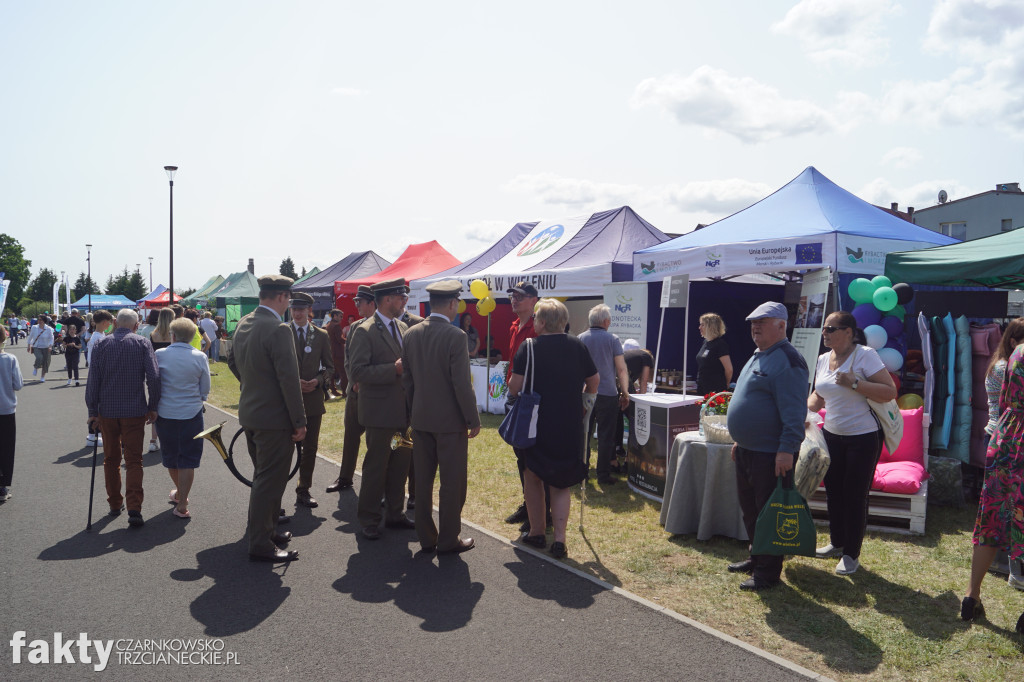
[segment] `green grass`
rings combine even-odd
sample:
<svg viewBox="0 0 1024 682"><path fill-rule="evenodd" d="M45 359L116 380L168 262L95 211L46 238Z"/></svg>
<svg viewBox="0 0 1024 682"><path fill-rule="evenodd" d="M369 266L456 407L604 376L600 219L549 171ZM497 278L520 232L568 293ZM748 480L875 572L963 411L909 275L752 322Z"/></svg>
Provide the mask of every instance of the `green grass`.
<svg viewBox="0 0 1024 682"><path fill-rule="evenodd" d="M1024 680L1024 641L1012 631L1017 618L1024 609L1024 593L1012 589L998 576L988 576L982 589L988 617L970 626L959 620L959 602L967 585L975 509L929 507L925 536L868 533L861 556L863 569L849 578L833 574L835 561L799 557L786 561L783 586L756 595L737 590L741 577L725 572L725 565L746 556L745 543L723 538L700 542L693 536L671 536L658 524L660 505L630 491L623 483L605 490L588 483L583 532L579 524L579 489L575 491L569 526L567 564L747 642L833 678L843 680ZM511 540L519 534L502 520L518 505L522 495L513 453L497 434L499 416L482 414L483 430L470 444L468 498L463 517ZM344 400L329 402L322 429L320 453L340 461ZM218 364L210 401L233 412L237 406L239 386L224 364ZM819 545L828 542L826 529L819 526Z"/></svg>

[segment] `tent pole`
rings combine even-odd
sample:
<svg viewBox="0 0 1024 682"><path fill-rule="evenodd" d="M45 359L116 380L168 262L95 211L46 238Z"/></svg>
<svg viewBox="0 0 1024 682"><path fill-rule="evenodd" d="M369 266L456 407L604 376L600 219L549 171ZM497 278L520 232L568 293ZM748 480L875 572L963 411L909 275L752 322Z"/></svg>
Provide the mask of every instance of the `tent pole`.
<svg viewBox="0 0 1024 682"><path fill-rule="evenodd" d="M489 408L489 389L491 362L491 315L487 314L487 339L486 362L486 367L487 369L485 389L484 410L485 413L490 413Z"/></svg>
<svg viewBox="0 0 1024 682"><path fill-rule="evenodd" d="M658 342L656 348L654 375L654 383L657 384L657 372L659 365L660 349L665 312L665 308L662 306L658 335Z"/></svg>
<svg viewBox="0 0 1024 682"><path fill-rule="evenodd" d="M689 286L687 286L686 306L684 309L684 349L683 368L682 385L683 389L682 393L682 397L686 398L687 392L687 371L688 343L689 306Z"/></svg>

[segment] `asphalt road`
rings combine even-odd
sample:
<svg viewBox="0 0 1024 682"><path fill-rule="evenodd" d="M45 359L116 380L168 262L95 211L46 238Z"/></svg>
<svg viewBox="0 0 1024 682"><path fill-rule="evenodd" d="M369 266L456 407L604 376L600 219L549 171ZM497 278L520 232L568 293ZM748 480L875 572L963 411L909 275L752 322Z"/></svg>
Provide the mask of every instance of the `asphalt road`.
<svg viewBox="0 0 1024 682"><path fill-rule="evenodd" d="M459 556L422 556L412 531L385 530L383 540L369 543L357 533L354 491L327 495L322 489L338 475L336 464L319 460L313 488L321 507L298 510L289 526L301 559L287 566L248 562L244 540L248 489L234 479L209 444L190 497L192 520L174 517L166 498L172 485L157 453L145 456L144 528L128 528L126 515L108 517L101 463L97 470L92 532L85 532L93 449L86 447L84 386L67 388L56 370L63 358L55 358L50 381L28 384L20 393L17 413L18 441L11 500L0 506L0 615L6 630L0 649L0 679L197 679L279 676L367 680L401 679L474 680L616 679L769 680L806 679L813 674L580 575L555 562L467 526L462 535L476 538L477 548ZM232 418L208 407L207 425L226 419L227 438L239 428ZM31 379L31 365L23 347L14 349L26 378ZM291 511L294 499L289 485L284 506ZM106 669L94 672L106 655Z"/></svg>

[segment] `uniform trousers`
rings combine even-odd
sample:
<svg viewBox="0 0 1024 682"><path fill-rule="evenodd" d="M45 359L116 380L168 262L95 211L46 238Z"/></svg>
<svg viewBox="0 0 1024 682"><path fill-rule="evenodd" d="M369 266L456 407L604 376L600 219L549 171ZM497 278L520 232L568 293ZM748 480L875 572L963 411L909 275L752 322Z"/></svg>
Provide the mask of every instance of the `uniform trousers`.
<svg viewBox="0 0 1024 682"><path fill-rule="evenodd" d="M358 421L358 392L350 387L345 398L343 448L342 459L340 469L339 480L348 482L352 482L358 459L360 439L365 430Z"/></svg>
<svg viewBox="0 0 1024 682"><path fill-rule="evenodd" d="M451 550L458 545L461 528L461 512L466 501L468 469L468 432L441 433L413 430L413 459L415 463L416 486L420 493L415 510L416 532L422 548L436 546L439 551ZM438 516L439 528L434 523L432 512L434 479L439 470Z"/></svg>
<svg viewBox="0 0 1024 682"><path fill-rule="evenodd" d="M142 453L145 434L146 417L122 418L107 418L99 416L100 431L103 439L105 483L110 509L120 509L123 503L129 511L141 511L143 500L143 476ZM121 492L121 473L122 450L125 467L125 497Z"/></svg>
<svg viewBox="0 0 1024 682"><path fill-rule="evenodd" d="M738 496L745 527L749 538L754 539L757 518L762 509L776 489L778 479L775 474L775 461L776 453L750 450L737 446L735 460ZM783 565L783 555L750 555L755 564L753 578L775 583L780 579ZM785 475L783 485L790 488L793 484L793 468Z"/></svg>
<svg viewBox="0 0 1024 682"><path fill-rule="evenodd" d="M255 430L246 428L245 432L249 454L253 462L254 471L249 503L247 533L249 554L268 554L278 551L272 539L275 531L283 494L287 484L294 444L291 430L275 429L263 429Z"/></svg>
<svg viewBox="0 0 1024 682"><path fill-rule="evenodd" d="M392 437L396 432L395 428L366 427L367 452L363 463L361 485L358 498L357 513L358 522L364 527L377 526L381 520L380 502L383 496L385 502L386 522L394 522L404 517L405 485L408 475L411 453L410 449L402 447L392 451L390 445Z"/></svg>
<svg viewBox="0 0 1024 682"><path fill-rule="evenodd" d="M306 436L302 443L302 456L298 476L298 481L295 492L308 491L311 486L318 450L318 443L323 414L311 415L307 413Z"/></svg>

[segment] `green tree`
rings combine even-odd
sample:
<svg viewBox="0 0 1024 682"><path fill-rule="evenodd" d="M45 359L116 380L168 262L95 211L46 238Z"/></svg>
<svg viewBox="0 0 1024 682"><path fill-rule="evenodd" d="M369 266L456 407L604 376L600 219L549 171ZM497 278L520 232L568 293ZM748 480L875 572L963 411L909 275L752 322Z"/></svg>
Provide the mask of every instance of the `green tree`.
<svg viewBox="0 0 1024 682"><path fill-rule="evenodd" d="M10 280L10 288L8 292L8 305L12 307L16 305L24 295L25 291L30 279L30 271L31 261L24 258L24 248L15 238L0 232L0 272L4 272L4 279Z"/></svg>
<svg viewBox="0 0 1024 682"><path fill-rule="evenodd" d="M54 272L47 268L43 268L29 284L25 296L35 301L52 301L53 293L53 285L57 282L58 278Z"/></svg>
<svg viewBox="0 0 1024 682"><path fill-rule="evenodd" d="M125 295L130 281L130 274L126 265L122 272L115 275L109 275L104 292L109 295Z"/></svg>
<svg viewBox="0 0 1024 682"><path fill-rule="evenodd" d="M126 281L123 293L124 296L134 301L141 299L148 293L146 283L140 272L136 270L129 275Z"/></svg>
<svg viewBox="0 0 1024 682"><path fill-rule="evenodd" d="M306 276L307 272L306 268L303 266L300 274L300 278Z"/></svg>
<svg viewBox="0 0 1024 682"><path fill-rule="evenodd" d="M296 273L293 260L289 257L286 257L282 262L279 269L280 274L293 279L293 280L298 278L298 274Z"/></svg>
<svg viewBox="0 0 1024 682"><path fill-rule="evenodd" d="M72 298L76 301L89 294L91 289L91 293L95 295L103 293L102 289L84 272L80 272L78 278L72 286Z"/></svg>

